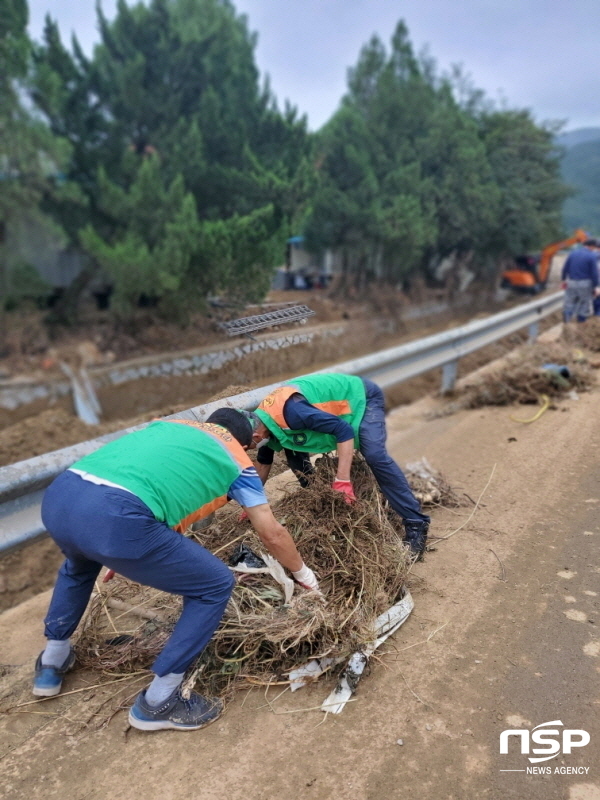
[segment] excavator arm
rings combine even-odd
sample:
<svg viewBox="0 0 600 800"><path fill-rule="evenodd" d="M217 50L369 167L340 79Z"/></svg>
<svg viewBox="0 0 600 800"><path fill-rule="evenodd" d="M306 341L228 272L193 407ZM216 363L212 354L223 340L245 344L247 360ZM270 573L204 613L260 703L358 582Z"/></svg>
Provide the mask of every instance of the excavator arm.
<svg viewBox="0 0 600 800"><path fill-rule="evenodd" d="M556 253L562 249L584 241L590 237L583 229L577 229L571 237L556 243L549 245L542 250L538 267L538 281L542 289L546 286L553 258Z"/></svg>
<svg viewBox="0 0 600 800"><path fill-rule="evenodd" d="M577 229L574 234L566 239L551 244L542 249L537 269L515 268L505 271L502 276L502 287L511 288L518 291L534 294L545 289L554 255L562 249L584 241L590 236L582 229Z"/></svg>

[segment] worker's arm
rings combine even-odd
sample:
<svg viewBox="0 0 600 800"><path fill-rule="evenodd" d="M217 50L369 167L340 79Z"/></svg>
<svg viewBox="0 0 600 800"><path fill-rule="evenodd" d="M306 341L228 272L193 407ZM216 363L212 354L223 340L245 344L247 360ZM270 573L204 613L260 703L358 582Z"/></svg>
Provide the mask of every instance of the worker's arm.
<svg viewBox="0 0 600 800"><path fill-rule="evenodd" d="M344 494L347 502L351 503L356 499L350 479L350 473L354 450L354 430L350 424L336 416L313 406L300 394L296 394L287 400L284 409L284 417L291 430L312 430L328 434L336 438L337 445L338 465L336 478L332 485L333 489Z"/></svg>
<svg viewBox="0 0 600 800"><path fill-rule="evenodd" d="M257 456L256 470L263 485L265 484L269 476L273 462L274 452L268 445L264 445L258 449Z"/></svg>
<svg viewBox="0 0 600 800"><path fill-rule="evenodd" d="M354 451L354 438L344 442L338 442L337 448L338 460L338 464L336 480L341 481L350 481L350 472Z"/></svg>
<svg viewBox="0 0 600 800"><path fill-rule="evenodd" d="M272 464L263 464L257 463L256 466L257 473L263 485L265 484L269 476L271 469Z"/></svg>
<svg viewBox="0 0 600 800"><path fill-rule="evenodd" d="M271 554L275 558L285 567L292 572L298 571L303 567L303 562L291 536L285 527L276 520L268 503L246 508L250 521L262 542Z"/></svg>
<svg viewBox="0 0 600 800"><path fill-rule="evenodd" d="M271 554L275 558L285 567L291 571L297 581L306 588L313 590L318 590L318 584L313 572L305 566L292 538L286 528L276 520L268 503L262 484L254 467L246 467L229 489L229 495L244 507L245 511L262 542Z"/></svg>

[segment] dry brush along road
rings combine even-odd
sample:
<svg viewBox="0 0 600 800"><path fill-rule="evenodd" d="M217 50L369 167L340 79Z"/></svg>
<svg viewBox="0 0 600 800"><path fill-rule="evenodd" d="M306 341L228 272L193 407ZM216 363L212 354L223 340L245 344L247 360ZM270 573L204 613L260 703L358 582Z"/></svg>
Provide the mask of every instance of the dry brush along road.
<svg viewBox="0 0 600 800"><path fill-rule="evenodd" d="M324 715L318 708L332 686L326 681L294 694L257 688L237 697L220 720L202 732L146 734L127 728L125 712L119 711L105 727L93 715L95 689L14 709L0 718L2 753L0 775L6 800L102 800L106 798L178 800L271 800L302 797L312 800L476 800L600 800L600 429L598 425L599 387L561 402L530 425L513 422L510 408L484 408L443 416L433 414L443 401L430 397L389 414L389 450L403 464L426 457L454 487L480 501L476 509L441 509L433 514L431 553L412 570L413 614L370 667L353 700L340 716ZM42 645L42 618L49 595L45 592L0 616L2 662L12 665L1 681L14 703L18 687L30 680L34 660ZM589 732L590 743L533 765L513 735L508 754L500 755L500 732L509 729L527 729L559 719L565 728ZM76 672L65 681L66 692L84 685ZM91 710L86 727L73 723L86 718L86 703Z"/></svg>

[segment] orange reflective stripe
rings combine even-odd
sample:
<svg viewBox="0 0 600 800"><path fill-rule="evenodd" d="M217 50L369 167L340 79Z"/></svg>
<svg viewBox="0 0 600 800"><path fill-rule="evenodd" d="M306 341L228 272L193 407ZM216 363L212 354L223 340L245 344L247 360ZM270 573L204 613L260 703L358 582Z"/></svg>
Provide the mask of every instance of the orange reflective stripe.
<svg viewBox="0 0 600 800"><path fill-rule="evenodd" d="M225 447L236 463L243 469L254 466L252 462L243 447L231 433L225 428L219 425L212 423L204 423L181 419L164 420L162 421L187 425L195 428L219 440Z"/></svg>
<svg viewBox="0 0 600 800"><path fill-rule="evenodd" d="M351 413L351 408L349 402L346 400L342 400L338 401L329 401L321 403L312 403L313 406L323 411L336 416L346 415Z"/></svg>
<svg viewBox="0 0 600 800"><path fill-rule="evenodd" d="M283 386L278 388L271 393L259 404L258 408L262 410L270 416L280 428L287 430L288 426L283 414L283 407L291 395L299 393L299 388L292 386Z"/></svg>
<svg viewBox="0 0 600 800"><path fill-rule="evenodd" d="M283 414L283 410L285 403L292 394L301 393L298 387L290 386L284 386L277 389L266 397L261 403L258 408L264 411L283 429L288 429L288 425ZM336 416L346 415L351 413L350 403L346 400L333 400L320 403L310 403L315 407L323 411Z"/></svg>
<svg viewBox="0 0 600 800"><path fill-rule="evenodd" d="M178 523L174 528L174 530L180 533L184 533L193 523L198 521L207 517L213 512L227 503L227 495L223 495L206 504L189 515Z"/></svg>

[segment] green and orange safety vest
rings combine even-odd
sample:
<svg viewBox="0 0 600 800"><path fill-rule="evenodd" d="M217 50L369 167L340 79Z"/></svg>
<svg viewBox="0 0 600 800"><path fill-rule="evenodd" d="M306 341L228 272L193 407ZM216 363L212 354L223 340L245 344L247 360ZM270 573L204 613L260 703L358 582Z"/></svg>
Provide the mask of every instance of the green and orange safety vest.
<svg viewBox="0 0 600 800"><path fill-rule="evenodd" d="M310 404L324 411L339 417L350 424L354 432L355 440L355 447L359 448L359 428L366 409L366 398L365 385L360 377L334 373L308 375L293 379L269 394L260 404L255 412L270 431L273 438L269 442L269 447L275 450L287 449L313 453L326 453L336 449L338 443L333 435L310 430L293 430L288 427L283 412L286 401L295 393L301 393Z"/></svg>
<svg viewBox="0 0 600 800"><path fill-rule="evenodd" d="M228 490L243 470L253 465L245 450L226 428L219 425L182 420L160 420L152 423L144 429L124 436L88 455L72 465L73 469L80 470L129 490L148 506L157 520L163 521L177 530L183 531L194 522L205 517L226 503Z"/></svg>

